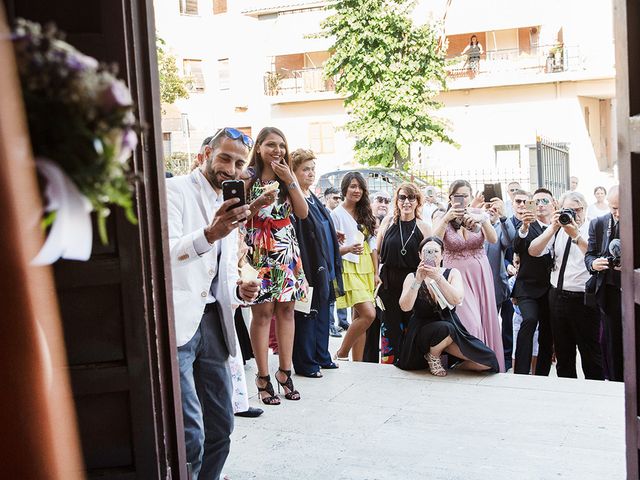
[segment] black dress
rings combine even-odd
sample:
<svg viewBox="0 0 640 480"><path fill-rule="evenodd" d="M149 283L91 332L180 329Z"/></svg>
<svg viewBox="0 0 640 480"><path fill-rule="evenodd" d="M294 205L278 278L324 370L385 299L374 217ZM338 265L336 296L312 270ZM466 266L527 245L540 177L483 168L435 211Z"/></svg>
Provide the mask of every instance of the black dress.
<svg viewBox="0 0 640 480"><path fill-rule="evenodd" d="M479 339L469 334L457 316L454 310L446 309L442 310L431 298L423 284L415 302L413 312L407 328L404 331L400 341L399 350L395 364L399 368L406 370L427 369L428 365L424 355L429 352L430 347L439 344L446 336L450 336L466 358L479 364L488 366L490 371L495 373L499 371L498 362L494 352ZM448 280L450 269L444 271L444 277Z"/></svg>
<svg viewBox="0 0 640 480"><path fill-rule="evenodd" d="M381 323L381 363L394 364L397 354L398 344L403 330L407 325L411 316L411 312L403 312L399 306L399 301L402 291L404 281L407 275L415 272L420 261L419 254L419 246L423 238L422 232L416 224L416 220L408 221L401 221L391 224L386 231L382 243L380 255L382 285L378 293L386 310L382 312ZM399 232L402 227L402 238Z"/></svg>

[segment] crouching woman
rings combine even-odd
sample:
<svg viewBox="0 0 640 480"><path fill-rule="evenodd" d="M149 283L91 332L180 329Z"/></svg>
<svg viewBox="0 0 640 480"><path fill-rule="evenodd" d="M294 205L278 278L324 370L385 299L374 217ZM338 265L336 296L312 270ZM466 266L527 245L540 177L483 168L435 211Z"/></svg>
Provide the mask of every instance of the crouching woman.
<svg viewBox="0 0 640 480"><path fill-rule="evenodd" d="M437 376L444 376L448 373L443 366L440 358L443 353L449 354L449 364L466 370L498 372L499 368L497 359L493 351L480 340L467 332L455 312L455 306L463 302L464 290L460 273L455 269L446 269L442 267L444 244L438 237L427 237L420 243L420 263L415 274L410 272L405 279L399 303L401 309L406 312L413 310L409 323L403 326L403 333L400 343L400 351L395 363L398 368L412 370L428 368L431 374Z"/></svg>

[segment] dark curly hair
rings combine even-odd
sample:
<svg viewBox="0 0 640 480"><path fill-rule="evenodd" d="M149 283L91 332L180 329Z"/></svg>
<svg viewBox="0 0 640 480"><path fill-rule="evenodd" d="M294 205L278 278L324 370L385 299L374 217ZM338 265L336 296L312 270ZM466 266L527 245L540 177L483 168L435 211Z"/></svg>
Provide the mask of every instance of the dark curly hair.
<svg viewBox="0 0 640 480"><path fill-rule="evenodd" d="M354 179L357 181L363 193L360 199L356 204L355 209L355 219L359 227L366 229L368 236L372 236L375 235L376 227L376 219L372 211L369 196L368 188L365 180L361 173L357 172L348 172L343 178L341 182L341 191L343 198L346 198L346 194L349 186Z"/></svg>

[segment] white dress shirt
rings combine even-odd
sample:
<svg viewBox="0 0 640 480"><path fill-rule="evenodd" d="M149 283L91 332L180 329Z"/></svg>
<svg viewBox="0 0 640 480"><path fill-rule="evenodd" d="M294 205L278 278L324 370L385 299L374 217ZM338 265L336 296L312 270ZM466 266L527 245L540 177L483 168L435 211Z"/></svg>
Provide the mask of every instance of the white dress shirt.
<svg viewBox="0 0 640 480"><path fill-rule="evenodd" d="M576 244L571 244L569 255L564 275L563 290L574 292L585 292L585 284L591 275L586 268L584 261L585 255ZM539 256L555 251L554 266L551 274L550 281L553 287L557 288L562 261L569 236L563 229L559 229L557 236L552 237L542 253ZM589 238L589 225L586 221L579 229L580 236L584 239Z"/></svg>

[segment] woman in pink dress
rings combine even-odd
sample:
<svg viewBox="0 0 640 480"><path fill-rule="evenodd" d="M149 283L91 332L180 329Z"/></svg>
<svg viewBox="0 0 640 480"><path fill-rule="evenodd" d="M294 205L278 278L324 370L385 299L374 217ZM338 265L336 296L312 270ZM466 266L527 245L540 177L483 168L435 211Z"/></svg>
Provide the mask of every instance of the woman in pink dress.
<svg viewBox="0 0 640 480"><path fill-rule="evenodd" d="M458 269L462 276L465 290L463 303L457 309L457 313L462 323L470 334L480 339L495 352L501 372L505 371L503 346L500 326L496 304L492 271L484 247L485 240L491 243L497 242L497 236L488 216L476 207L482 207L483 200L481 196L472 199L472 187L466 180L456 180L451 185L449 191L449 209L434 225L433 234L443 239L445 246L444 263L445 267Z"/></svg>

